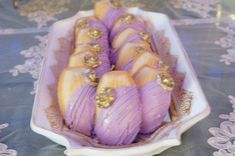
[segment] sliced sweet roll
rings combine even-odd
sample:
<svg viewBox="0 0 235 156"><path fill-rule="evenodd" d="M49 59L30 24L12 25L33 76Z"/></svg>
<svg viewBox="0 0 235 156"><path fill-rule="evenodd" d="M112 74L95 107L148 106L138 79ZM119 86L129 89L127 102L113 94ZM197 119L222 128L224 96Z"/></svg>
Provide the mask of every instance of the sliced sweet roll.
<svg viewBox="0 0 235 156"><path fill-rule="evenodd" d="M142 120L141 118L141 114L140 101L138 91L135 83L133 79L128 72L122 71L113 71L105 74L101 79L97 89L96 96L96 115L95 128L94 130L97 138L102 144L111 145L124 145L132 143L136 137L140 129L140 125Z"/></svg>
<svg viewBox="0 0 235 156"><path fill-rule="evenodd" d="M130 14L126 13L126 14L119 18L115 23L115 24L111 30L110 34L110 38L109 38L111 42L112 42L115 36L124 30L128 28L131 28L140 32L145 32L146 30L146 28L145 21L139 17L135 16L132 14Z"/></svg>
<svg viewBox="0 0 235 156"><path fill-rule="evenodd" d="M145 42L141 41L137 42L130 42L126 44L122 47L120 49L117 54L117 57L115 61L115 67L117 70L121 70L130 71L132 64L136 57L137 57L143 53L151 53L151 49L149 45Z"/></svg>
<svg viewBox="0 0 235 156"><path fill-rule="evenodd" d="M160 68L167 71L169 70L169 66L163 62L157 54L148 52L149 53L142 53L140 54L133 60L132 65L129 71L130 71L131 75L134 75L142 66L147 65L158 68Z"/></svg>
<svg viewBox="0 0 235 156"><path fill-rule="evenodd" d="M120 0L101 0L97 2L96 2L94 6L94 10L95 14L98 19L103 21L103 22L109 30L110 29L111 29L118 18L119 19L126 12L124 8L123 8L121 3Z"/></svg>
<svg viewBox="0 0 235 156"><path fill-rule="evenodd" d="M58 96L59 106L61 113L64 118L65 123L69 128L73 130L81 133L88 136L91 135L92 130L94 126L95 104L95 98L96 88L98 81L95 71L89 69L83 68L65 68L60 76L58 84Z"/></svg>
<svg viewBox="0 0 235 156"><path fill-rule="evenodd" d="M85 52L72 54L69 59L68 66L71 67L82 67L91 68L95 70L98 77L101 78L103 74L111 70L110 62L108 57L104 55L100 55L94 52L88 51Z"/></svg>
<svg viewBox="0 0 235 156"><path fill-rule="evenodd" d="M90 16L89 17L85 17L78 19L75 25L75 51L78 52L81 50L80 48L85 45L94 45L98 46L99 45L104 52L109 53L108 33L108 31L104 24L100 21L95 18L96 17Z"/></svg>
<svg viewBox="0 0 235 156"><path fill-rule="evenodd" d="M134 40L142 40L147 42L150 43L150 41L151 37L149 33L145 31L139 31L133 28L127 28L125 29L117 34L118 35L114 36L112 43L112 48L114 49L120 47L125 43L123 42L130 42Z"/></svg>
<svg viewBox="0 0 235 156"><path fill-rule="evenodd" d="M110 52L106 51L105 50L101 45L97 44L88 43L90 44L88 44L81 44L74 49L73 54L82 53L88 51L94 52L94 53L102 55Z"/></svg>
<svg viewBox="0 0 235 156"><path fill-rule="evenodd" d="M149 34L144 32L140 32L131 28L128 28L124 30L117 35L115 37L113 42L112 43L111 61L112 63L115 62L116 59L119 51L125 44L132 42L145 42L146 47L150 47L147 49L152 49L151 47L150 40L150 36Z"/></svg>
<svg viewBox="0 0 235 156"><path fill-rule="evenodd" d="M171 93L173 89L174 85L174 81L168 72L146 65L145 64L134 76L135 81L138 86L141 100L142 108L142 120L141 128L140 132L145 134L150 133L156 130L162 123L167 113L170 106L171 100Z"/></svg>
<svg viewBox="0 0 235 156"><path fill-rule="evenodd" d="M98 44L84 44L86 45L81 45L75 48L72 54L78 54L86 52L91 52L97 55L101 58L102 58L102 60L108 61L110 64L109 55L109 49L105 49Z"/></svg>

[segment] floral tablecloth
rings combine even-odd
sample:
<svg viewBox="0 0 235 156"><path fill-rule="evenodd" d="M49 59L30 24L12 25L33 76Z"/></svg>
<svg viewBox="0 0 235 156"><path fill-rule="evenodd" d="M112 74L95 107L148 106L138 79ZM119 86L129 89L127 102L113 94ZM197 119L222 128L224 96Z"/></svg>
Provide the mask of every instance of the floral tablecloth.
<svg viewBox="0 0 235 156"><path fill-rule="evenodd" d="M122 0L124 5L130 7L137 6L146 10L159 12L167 14L171 19L189 55L194 68L211 107L211 115L194 126L182 136L182 145L172 148L158 155L163 156L235 156L235 90L235 0L147 0L143 1L139 0ZM32 156L58 156L63 155L65 148L33 132L30 128L30 120L34 97L35 90L42 60L44 56L48 38L48 30L52 23L56 21L73 15L79 10L87 10L92 8L94 0L21 0L18 9L13 8L11 0L0 0L0 143L0 156L7 155Z"/></svg>

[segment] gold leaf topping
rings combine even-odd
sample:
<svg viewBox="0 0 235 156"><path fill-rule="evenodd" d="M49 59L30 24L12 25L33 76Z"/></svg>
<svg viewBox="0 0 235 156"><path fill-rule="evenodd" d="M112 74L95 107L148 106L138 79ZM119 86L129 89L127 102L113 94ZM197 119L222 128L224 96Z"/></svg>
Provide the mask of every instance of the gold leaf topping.
<svg viewBox="0 0 235 156"><path fill-rule="evenodd" d="M132 15L125 15L125 16L121 18L121 21L127 24L131 24L133 21L135 17Z"/></svg>
<svg viewBox="0 0 235 156"><path fill-rule="evenodd" d="M149 42L150 43L151 38L149 34L144 32L140 32L139 34L143 40Z"/></svg>
<svg viewBox="0 0 235 156"><path fill-rule="evenodd" d="M122 6L122 5L120 1L121 0L110 0L111 6L116 9L123 7Z"/></svg>
<svg viewBox="0 0 235 156"><path fill-rule="evenodd" d="M168 65L162 61L160 60L158 63L158 64L160 67L161 68L165 71L169 71L170 68L169 65Z"/></svg>
<svg viewBox="0 0 235 156"><path fill-rule="evenodd" d="M175 83L173 79L169 74L165 74L161 73L162 74L157 74L157 80L160 85L166 90L168 91L172 91L174 87Z"/></svg>
<svg viewBox="0 0 235 156"><path fill-rule="evenodd" d="M135 47L135 51L139 54L139 53L143 53L143 52L147 51L146 48L140 46L136 46L138 47Z"/></svg>
<svg viewBox="0 0 235 156"><path fill-rule="evenodd" d="M81 19L76 22L76 27L80 29L84 29L89 27L89 23L87 19Z"/></svg>
<svg viewBox="0 0 235 156"><path fill-rule="evenodd" d="M90 38L94 39L98 39L102 37L102 34L100 30L96 28L93 28L89 30L88 35Z"/></svg>
<svg viewBox="0 0 235 156"><path fill-rule="evenodd" d="M95 71L91 70L89 70L88 74L87 72L87 77L89 80L90 85L95 86L97 86L99 81L99 78L97 76Z"/></svg>
<svg viewBox="0 0 235 156"><path fill-rule="evenodd" d="M98 44L91 44L90 43L89 48L90 51L98 53L102 51L102 47Z"/></svg>
<svg viewBox="0 0 235 156"><path fill-rule="evenodd" d="M91 56L87 55L84 57L84 61L85 65L87 65L89 67L94 68L98 67L101 63L101 62L97 56Z"/></svg>
<svg viewBox="0 0 235 156"><path fill-rule="evenodd" d="M113 103L115 99L114 93L112 92L114 92L113 89L109 88L102 88L101 92L100 93L96 95L96 102L98 106L98 107L102 108L106 108L110 107Z"/></svg>
<svg viewBox="0 0 235 156"><path fill-rule="evenodd" d="M115 65L113 65L115 64L111 65L111 71L114 71L115 69Z"/></svg>

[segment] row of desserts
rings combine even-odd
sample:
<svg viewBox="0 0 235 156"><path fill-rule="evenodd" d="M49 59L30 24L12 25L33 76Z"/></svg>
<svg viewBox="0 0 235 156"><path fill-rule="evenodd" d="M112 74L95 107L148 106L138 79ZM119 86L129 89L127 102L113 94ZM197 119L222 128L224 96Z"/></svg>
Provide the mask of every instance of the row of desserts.
<svg viewBox="0 0 235 156"><path fill-rule="evenodd" d="M68 65L63 71L60 76L58 86L58 95L59 107L62 115L64 119L66 125L71 129L91 137L94 126L95 104L95 94L98 81L105 73L111 70L109 58L109 52L108 31L106 27L97 19L93 15L88 17L84 17L77 20L74 27L74 49L69 58Z"/></svg>
<svg viewBox="0 0 235 156"><path fill-rule="evenodd" d="M68 68L65 69L61 75L58 88L58 96L61 111L66 123L70 128L86 135L90 135L94 133L101 143L111 145L120 145L132 143L139 132L144 133L148 133L154 131L162 122L168 110L170 102L170 94L173 87L173 83L172 79L163 67L166 67L155 53L152 52L150 41L150 36L145 29L145 24L142 19L126 13L117 1L108 0L104 0L96 3L95 8L96 16L101 19L104 23L111 31L108 39L108 31L101 22L93 17L82 18L77 21L75 31L75 49L69 60ZM130 72L118 71L109 72L110 68L109 56L116 70L127 70ZM95 86L98 78L101 78L97 91ZM108 41L110 41L112 46L112 51L109 53ZM104 13L104 19L99 16L100 11Z"/></svg>
<svg viewBox="0 0 235 156"><path fill-rule="evenodd" d="M169 66L164 63L160 58L157 51L154 51L153 45L154 43L152 40L153 37L148 28L149 23L148 23L140 17L134 15L127 12L122 6L120 2L116 0L101 0L95 4L94 10L96 15L106 26L110 30L110 34L109 39L111 43L112 48L110 57L111 63L115 64L115 69L128 71L134 79L137 86L140 94L142 113L142 121L140 131L142 133L148 133L152 132L161 125L162 122L169 109L171 100L171 92L174 86L174 81L171 76L169 72Z"/></svg>

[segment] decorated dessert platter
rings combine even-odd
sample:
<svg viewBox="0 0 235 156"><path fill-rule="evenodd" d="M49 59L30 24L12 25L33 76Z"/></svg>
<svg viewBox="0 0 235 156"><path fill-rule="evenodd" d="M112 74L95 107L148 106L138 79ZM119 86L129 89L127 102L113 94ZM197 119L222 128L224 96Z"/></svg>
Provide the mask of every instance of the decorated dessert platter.
<svg viewBox="0 0 235 156"><path fill-rule="evenodd" d="M181 134L208 115L210 111L209 107L187 55L178 37L167 16L162 14L144 11L137 8L123 8L119 1L107 0L96 1L93 11L81 11L72 17L55 23L50 29L48 46L41 73L31 119L31 128L36 132L43 135L59 144L66 146L65 154L69 155L98 156L144 156L157 154L173 146L180 145L181 141Z"/></svg>

